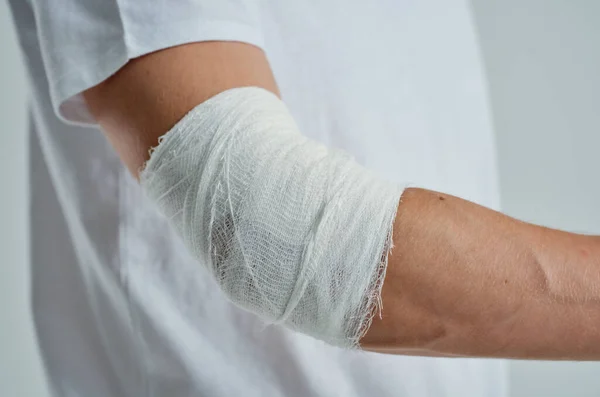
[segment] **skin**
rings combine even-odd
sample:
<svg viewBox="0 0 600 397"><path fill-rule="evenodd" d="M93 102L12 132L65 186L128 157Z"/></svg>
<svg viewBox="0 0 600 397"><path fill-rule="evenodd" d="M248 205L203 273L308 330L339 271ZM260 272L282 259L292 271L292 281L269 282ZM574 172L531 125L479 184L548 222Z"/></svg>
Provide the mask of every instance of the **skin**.
<svg viewBox="0 0 600 397"><path fill-rule="evenodd" d="M411 187L404 192L393 227L394 247L391 253L382 292L383 311L374 321L360 342L364 350L407 355L499 357L541 359L600 360L600 237L574 234L525 223L465 200L445 194ZM193 107L218 93L234 87L259 86L280 95L264 52L250 45L232 42L206 42L179 46L156 52L131 61L110 78L85 92L84 97L106 136L134 176L138 177L150 149L158 144L158 138L166 132Z"/></svg>
<svg viewBox="0 0 600 397"><path fill-rule="evenodd" d="M369 331L362 340L363 347L375 351L405 354L548 359L596 360L600 358L600 237L574 234L525 223L486 208L450 195L418 189L408 189L404 193L394 225L394 244L382 292L383 310L381 319L376 315Z"/></svg>
<svg viewBox="0 0 600 397"><path fill-rule="evenodd" d="M228 89L247 86L258 86L279 95L278 88L264 53L256 47L238 42L204 42L173 47L132 60L115 74L100 84L84 92L84 97L93 115L99 123L106 136L132 174L137 178L140 169L149 156L148 150L158 145L158 138L166 132L190 110L207 99Z"/></svg>

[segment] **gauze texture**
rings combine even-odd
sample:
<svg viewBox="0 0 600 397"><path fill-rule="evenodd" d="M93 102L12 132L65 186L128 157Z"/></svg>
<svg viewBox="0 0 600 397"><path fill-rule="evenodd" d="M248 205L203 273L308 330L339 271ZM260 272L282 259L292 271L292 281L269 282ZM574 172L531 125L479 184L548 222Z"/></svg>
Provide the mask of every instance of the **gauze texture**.
<svg viewBox="0 0 600 397"><path fill-rule="evenodd" d="M356 347L377 309L391 243L392 226L402 190L398 185L382 180L357 163L347 153L330 149L303 136L283 102L269 91L253 87L230 89L197 106L169 131L154 150L141 175L141 183L146 193L172 223L195 258L210 269L221 288L234 303L260 316L270 323L279 323L337 346Z"/></svg>

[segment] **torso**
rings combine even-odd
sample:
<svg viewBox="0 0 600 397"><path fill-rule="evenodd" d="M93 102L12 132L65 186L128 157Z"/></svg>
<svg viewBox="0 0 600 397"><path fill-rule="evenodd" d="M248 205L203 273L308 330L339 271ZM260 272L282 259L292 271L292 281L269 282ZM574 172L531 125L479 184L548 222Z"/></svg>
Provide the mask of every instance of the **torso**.
<svg viewBox="0 0 600 397"><path fill-rule="evenodd" d="M367 396L506 396L503 361L404 357L341 350L277 326L266 327L256 318L229 303L203 268L193 261L110 149L99 131L63 125L52 112L31 16L23 6L16 7L33 88L33 139L31 157L34 315L41 349L56 395L115 396ZM480 60L467 4L463 0L391 1L321 1L283 2L263 1L261 17L265 48L284 98L305 135L354 154L358 162L395 181L450 193L496 209L499 205L494 145Z"/></svg>

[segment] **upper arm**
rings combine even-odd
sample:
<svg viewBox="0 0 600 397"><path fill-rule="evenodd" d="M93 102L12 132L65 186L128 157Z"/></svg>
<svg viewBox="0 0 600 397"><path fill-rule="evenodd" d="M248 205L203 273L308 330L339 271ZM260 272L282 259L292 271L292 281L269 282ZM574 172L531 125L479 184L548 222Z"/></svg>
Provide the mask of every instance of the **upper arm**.
<svg viewBox="0 0 600 397"><path fill-rule="evenodd" d="M157 145L159 137L165 133L193 107L216 94L231 88L246 86L257 86L278 93L275 81L263 51L257 47L245 43L212 41L194 43L168 48L131 60L114 75L83 93L89 109L124 163L136 177L147 158L149 149Z"/></svg>

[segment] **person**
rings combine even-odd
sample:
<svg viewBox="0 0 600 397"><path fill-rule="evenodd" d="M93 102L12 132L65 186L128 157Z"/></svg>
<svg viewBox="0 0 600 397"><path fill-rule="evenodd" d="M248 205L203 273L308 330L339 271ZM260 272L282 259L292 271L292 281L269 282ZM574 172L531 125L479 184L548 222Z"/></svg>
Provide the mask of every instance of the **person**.
<svg viewBox="0 0 600 397"><path fill-rule="evenodd" d="M305 2L204 0L157 3L81 0L10 2L32 89L30 147L32 301L37 337L54 396L365 396L507 396L505 361L472 357L565 358L591 359L599 357L597 295L599 238L571 234L523 223L500 214L495 151L481 62L468 3L464 0ZM167 218L171 205L187 203L203 212L207 201L160 202L178 188L157 165L169 153L167 143L178 146L172 161L189 160L194 169L172 168L184 184L210 174L204 156L193 156L194 141L176 141L187 130L197 139L209 135L232 143L209 147L225 157L216 156L215 180L220 180L224 158L238 160L251 146L234 146L231 130L253 145L256 136L235 126L251 124L268 138L273 124L294 130L285 139L299 140L286 109L310 143L302 143L325 157L312 165L342 164L349 178L365 169L404 187L390 233L374 236L382 241L393 237L393 249L377 253L385 267L376 267L374 275L384 283L371 291L382 303L380 316L371 304L357 342L361 349L343 349L278 324L266 326L263 317L282 323L293 314L259 316L263 307L234 304L230 295L241 288L236 283L228 291L211 266L202 266L201 257L215 266L229 258L196 248L188 237L190 221L177 211ZM331 229L332 239L309 241L349 249L364 247L361 239L344 240L346 234L357 235L364 219L357 215L358 222ZM318 205L326 211L347 207L338 191ZM255 117L277 111L276 119L248 119L237 113L244 104ZM353 154L356 163L326 151L314 141ZM314 336L325 335L296 319L292 326ZM156 198L154 175L143 176L156 169L165 192ZM273 159L274 154L265 150L243 165ZM285 188L298 194L310 190L308 182ZM352 203L358 206L379 202L372 194ZM207 233L218 237L211 222L221 214L208 206L213 215ZM199 182L194 187L216 192L215 185ZM339 211L339 219L352 218L352 211ZM367 187L375 179L360 176ZM297 148L280 147L291 156ZM248 91L238 87L259 87L262 91ZM331 320L324 315L318 326Z"/></svg>

